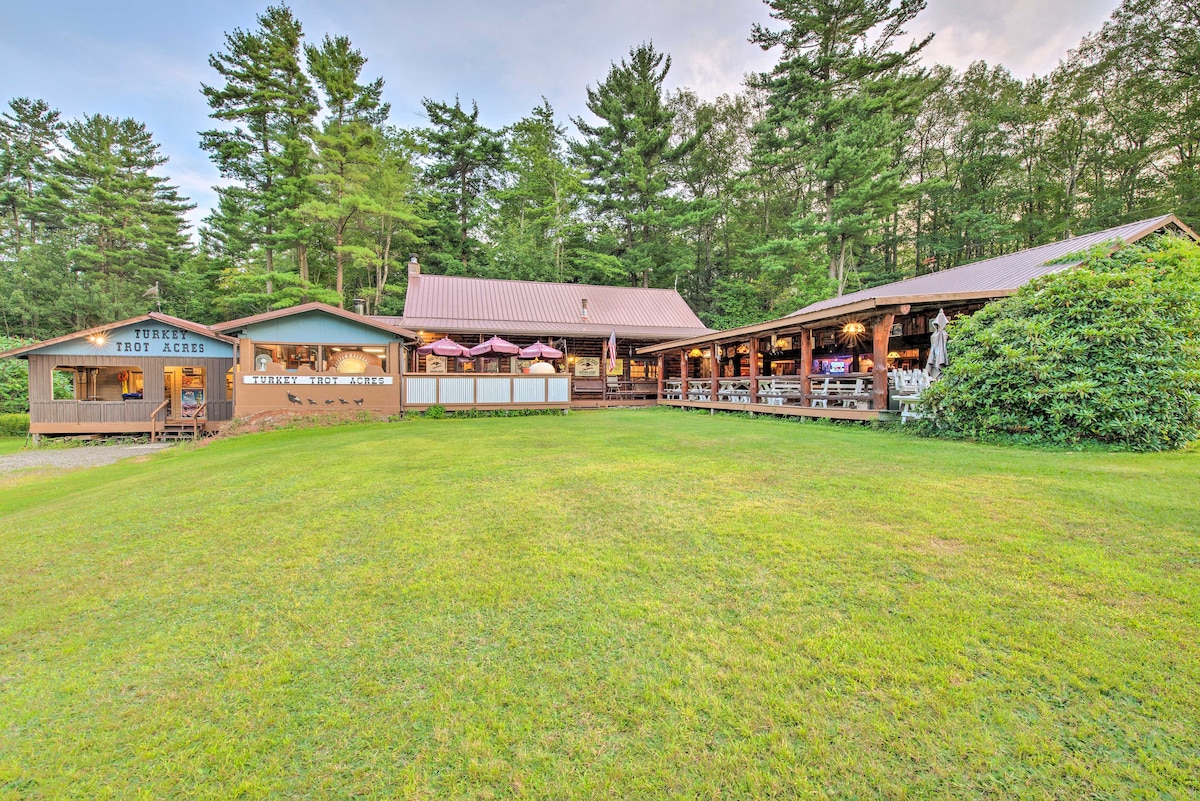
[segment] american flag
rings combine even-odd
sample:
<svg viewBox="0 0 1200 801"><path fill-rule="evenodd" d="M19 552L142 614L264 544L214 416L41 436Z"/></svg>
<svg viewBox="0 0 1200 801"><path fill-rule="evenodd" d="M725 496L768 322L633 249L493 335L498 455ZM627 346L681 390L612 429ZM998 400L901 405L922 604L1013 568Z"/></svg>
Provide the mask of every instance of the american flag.
<svg viewBox="0 0 1200 801"><path fill-rule="evenodd" d="M605 353L607 360L607 373L615 372L617 368L617 344L614 330L610 335L608 342L606 344Z"/></svg>

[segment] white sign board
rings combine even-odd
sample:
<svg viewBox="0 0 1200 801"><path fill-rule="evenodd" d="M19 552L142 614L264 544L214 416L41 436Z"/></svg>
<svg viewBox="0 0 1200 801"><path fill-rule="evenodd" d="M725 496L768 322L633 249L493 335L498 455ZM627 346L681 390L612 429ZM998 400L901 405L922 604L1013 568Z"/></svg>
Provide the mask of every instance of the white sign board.
<svg viewBox="0 0 1200 801"><path fill-rule="evenodd" d="M376 386L393 384L393 376L337 375L308 375L246 374L242 379L244 384L259 385L344 386Z"/></svg>

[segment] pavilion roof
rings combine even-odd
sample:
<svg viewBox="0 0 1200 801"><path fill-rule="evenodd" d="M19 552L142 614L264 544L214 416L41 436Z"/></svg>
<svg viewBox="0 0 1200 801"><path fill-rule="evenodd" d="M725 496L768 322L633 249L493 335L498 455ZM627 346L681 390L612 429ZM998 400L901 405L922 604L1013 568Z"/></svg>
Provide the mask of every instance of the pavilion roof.
<svg viewBox="0 0 1200 801"><path fill-rule="evenodd" d="M713 335L691 337L641 348L639 352L646 353L685 348L706 343L814 327L825 321L852 314L868 313L877 308L990 300L1009 295L1031 280L1079 265L1084 258L1063 259L1074 254L1082 254L1097 247L1131 244L1152 234L1169 231L1200 240L1199 236L1171 213L1059 241L929 274L878 286L814 303L786 316L765 322L717 332Z"/></svg>

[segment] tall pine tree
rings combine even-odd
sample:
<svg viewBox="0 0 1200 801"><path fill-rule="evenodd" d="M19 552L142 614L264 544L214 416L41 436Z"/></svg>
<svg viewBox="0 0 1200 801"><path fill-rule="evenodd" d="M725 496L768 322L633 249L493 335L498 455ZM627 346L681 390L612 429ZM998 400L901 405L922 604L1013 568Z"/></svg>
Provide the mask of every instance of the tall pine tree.
<svg viewBox="0 0 1200 801"><path fill-rule="evenodd" d="M346 262L351 253L346 238L348 229L354 217L372 203L367 191L371 174L380 168L380 124L388 117L389 105L381 101L383 78L365 84L360 83L362 70L367 61L345 36L326 37L320 47L306 46L305 51L309 68L320 90L328 116L322 129L314 135L317 170L310 178L315 186L314 198L300 208L303 215L323 226L332 238L336 273L335 290L344 305ZM300 276L307 281L307 269L303 269Z"/></svg>
<svg viewBox="0 0 1200 801"><path fill-rule="evenodd" d="M241 219L220 221L218 228L241 227L242 239L264 250L268 295L276 269L275 256L281 250L296 248L296 263L303 263L306 234L297 211L308 198L311 151L309 136L318 108L311 84L301 65L302 26L286 6L270 6L258 19L259 29L250 33L239 29L225 35L227 51L210 56L209 63L224 80L224 86L201 86L215 119L228 125L201 133L201 147L207 150L223 176L237 181L234 187L217 187L218 195L235 194L236 202L219 205L217 212L236 210Z"/></svg>
<svg viewBox="0 0 1200 801"><path fill-rule="evenodd" d="M459 260L464 271L472 260L479 262L483 259L481 244L471 233L484 222L488 192L496 186L505 156L503 140L497 132L480 124L478 106L473 101L469 113L457 97L453 106L426 98L423 103L432 127L422 132L431 162L426 171L426 177L433 189L441 227L441 254L434 254L434 260L442 262L442 269L453 269L450 258Z"/></svg>
<svg viewBox="0 0 1200 801"><path fill-rule="evenodd" d="M669 55L657 51L651 42L632 48L627 59L612 65L603 83L587 89L587 109L601 121L596 125L580 117L572 120L584 138L573 146L574 154L587 173L592 208L600 218L610 220L616 235L615 253L629 272L631 281L648 287L657 269L662 280L679 265L672 264L680 254L673 249L669 232L678 225L679 208L668 196L670 168L695 142L694 138L673 145L674 113L666 102L664 83L672 63Z"/></svg>
<svg viewBox="0 0 1200 801"><path fill-rule="evenodd" d="M925 81L907 71L933 35L899 50L892 49L893 41L904 33L903 27L925 7L925 0L765 0L773 18L786 24L781 31L755 24L750 40L766 50L780 49L780 60L773 70L756 78L767 91L767 114L758 127L758 160L774 167L799 166L806 174L812 201L792 223L800 237L820 237L825 246L829 276L842 294L857 252L861 252L882 221L890 217L901 199L903 170L897 159L897 147L918 108Z"/></svg>

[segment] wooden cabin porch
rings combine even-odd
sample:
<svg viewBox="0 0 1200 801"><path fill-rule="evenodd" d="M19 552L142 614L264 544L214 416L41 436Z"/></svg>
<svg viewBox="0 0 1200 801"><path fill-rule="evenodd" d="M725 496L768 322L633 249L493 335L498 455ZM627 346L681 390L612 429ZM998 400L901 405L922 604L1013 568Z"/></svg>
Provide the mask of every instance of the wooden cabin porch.
<svg viewBox="0 0 1200 801"><path fill-rule="evenodd" d="M657 404L667 406L845 420L873 421L901 414L905 405L916 399L911 377L922 369L929 352L930 320L943 308L941 301L915 309L909 304L871 308L821 319L793 320L787 318L741 329L641 349L640 354L657 356ZM983 304L975 302L944 307L950 316L972 313Z"/></svg>

